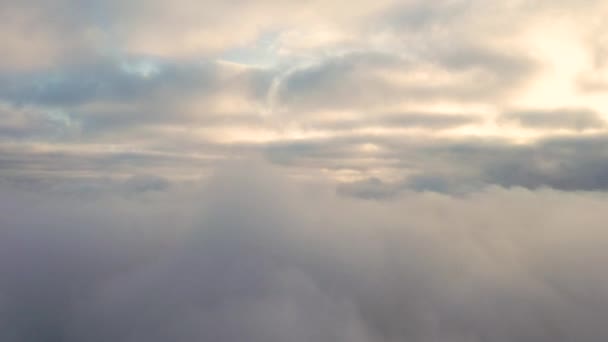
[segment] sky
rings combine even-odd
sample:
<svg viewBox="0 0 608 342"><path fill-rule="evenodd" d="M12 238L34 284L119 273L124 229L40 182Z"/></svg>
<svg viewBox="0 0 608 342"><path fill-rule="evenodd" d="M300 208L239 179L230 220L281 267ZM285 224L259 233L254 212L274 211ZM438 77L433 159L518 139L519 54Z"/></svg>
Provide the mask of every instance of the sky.
<svg viewBox="0 0 608 342"><path fill-rule="evenodd" d="M0 340L8 342L159 342L163 341L358 342L591 342L608 340L608 277L600 271L608 261L608 63L608 2L600 0L324 0L201 0L0 0Z"/></svg>

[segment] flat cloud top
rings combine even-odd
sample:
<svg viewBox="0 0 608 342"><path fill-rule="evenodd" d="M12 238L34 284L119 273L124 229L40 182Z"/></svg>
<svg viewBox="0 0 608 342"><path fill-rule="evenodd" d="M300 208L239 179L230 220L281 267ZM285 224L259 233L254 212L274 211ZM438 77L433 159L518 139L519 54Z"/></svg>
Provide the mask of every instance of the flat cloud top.
<svg viewBox="0 0 608 342"><path fill-rule="evenodd" d="M207 181L186 186L155 186L162 182L148 175L116 185L115 190L89 197L80 192L40 191L15 191L4 185L0 194L0 210L13 214L0 216L0 338L6 342L29 341L190 341L194 340L317 341L505 341L603 341L608 335L604 321L608 308L605 273L597 271L608 261L605 246L606 196L601 194L495 188L464 197L411 191L383 204L337 196L324 186L288 181L277 170L250 163L241 163L218 170Z"/></svg>

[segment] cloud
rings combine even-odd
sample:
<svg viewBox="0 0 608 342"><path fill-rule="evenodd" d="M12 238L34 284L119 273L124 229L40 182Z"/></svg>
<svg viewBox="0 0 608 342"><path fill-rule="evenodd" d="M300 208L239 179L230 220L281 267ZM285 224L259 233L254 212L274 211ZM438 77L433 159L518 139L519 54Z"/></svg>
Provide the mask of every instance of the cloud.
<svg viewBox="0 0 608 342"><path fill-rule="evenodd" d="M197 92L199 96L217 92L239 76L251 70L233 68L229 65L210 61L186 63L175 63L171 61L148 57L129 56L115 59L105 58L90 59L84 63L74 63L70 65L43 69L28 73L3 73L3 83L0 94L5 100L15 104L24 104L44 106L71 106L94 102L139 102L149 97L178 98ZM246 91L252 84L244 84L241 89ZM246 76L239 80L248 81ZM250 92L255 90L251 87Z"/></svg>
<svg viewBox="0 0 608 342"><path fill-rule="evenodd" d="M386 131L397 130L433 130L437 131L453 129L469 125L477 125L483 120L477 115L453 113L419 112L410 112L378 113L371 112L367 113L351 115L351 116L333 118L321 115L318 119L296 120L292 120L297 124L307 129L330 132L333 134L348 134L348 132L356 132L368 130L378 129Z"/></svg>
<svg viewBox="0 0 608 342"><path fill-rule="evenodd" d="M389 53L357 52L326 58L317 63L293 70L283 78L277 93L278 105L297 112L324 109L363 109L406 102L431 102L440 100L483 101L503 94L532 73L534 63L521 56L509 56L500 52L486 51L482 48L462 45L452 49L434 50L430 53L407 57Z"/></svg>
<svg viewBox="0 0 608 342"><path fill-rule="evenodd" d="M214 0L199 2L181 0L171 3L162 0L146 1L135 0L126 2L113 0L101 2L82 0L61 0L46 4L40 4L36 1L26 0L18 3L4 2L0 4L3 14L2 29L4 43L0 48L5 56L1 68L25 69L45 67L88 58L99 54L106 55L126 54L143 55L174 59L194 59L215 57L231 49L242 47L254 43L259 35L294 26L304 26L335 22L346 24L351 28L358 17L376 12L392 1L366 2L345 7L342 1L319 2L303 5L295 0L278 3L271 1L257 1L253 3L242 1L227 2ZM324 16L310 9L324 4Z"/></svg>
<svg viewBox="0 0 608 342"><path fill-rule="evenodd" d="M171 188L167 192L124 197L119 192L92 199L60 196L48 202L46 192L2 191L0 206L14 214L1 217L0 306L3 328L0 334L5 341L39 341L57 339L68 341L194 340L198 339L272 341L330 341L443 340L600 341L607 337L602 318L608 309L608 294L602 286L604 275L594 267L605 263L604 196L561 192L493 189L463 198L432 194L409 194L385 205L336 197L317 187L304 187L279 178L274 171L258 166L237 165L225 169L202 188Z"/></svg>
<svg viewBox="0 0 608 342"><path fill-rule="evenodd" d="M392 198L399 194L402 189L400 184L387 184L378 178L370 178L365 180L339 184L337 188L337 193L344 196L348 196L365 199L381 199Z"/></svg>
<svg viewBox="0 0 608 342"><path fill-rule="evenodd" d="M68 115L60 110L49 109L26 106L16 106L0 102L0 115L3 119L0 125L0 140L12 139L13 140L22 140L53 139L76 134L79 129L71 124L73 124Z"/></svg>
<svg viewBox="0 0 608 342"><path fill-rule="evenodd" d="M127 179L125 183L126 189L136 192L159 191L164 191L168 189L170 185L169 181L162 177L154 175L134 175Z"/></svg>
<svg viewBox="0 0 608 342"><path fill-rule="evenodd" d="M116 52L116 44L111 41L115 38L106 30L112 21L111 9L113 1L102 2L71 0L60 0L49 3L41 3L37 1L26 0L18 2L4 1L0 4L0 34L3 42L0 46L0 51L4 57L0 65L0 71L21 71L25 72L85 60L99 54L110 54Z"/></svg>
<svg viewBox="0 0 608 342"><path fill-rule="evenodd" d="M267 158L274 163L297 169L322 169L331 171L340 178L340 173L348 171L352 176L339 180L351 184L344 184L339 193L367 197L369 192L390 195L409 190L446 192L456 194L468 193L496 185L507 187L522 187L533 189L546 187L570 191L606 191L605 159L606 138L604 134L585 136L552 136L524 144L503 140L486 139L412 138L396 134L381 135L365 134L355 134L350 136L331 139L321 139L269 145L266 150ZM370 145L374 149L365 149ZM375 178L379 180L368 181Z"/></svg>
<svg viewBox="0 0 608 342"><path fill-rule="evenodd" d="M504 113L498 120L506 123L515 123L527 128L540 129L564 129L573 130L600 129L605 127L605 121L596 113L592 111L583 109L567 109L550 110L544 111L545 110L516 111Z"/></svg>
<svg viewBox="0 0 608 342"><path fill-rule="evenodd" d="M410 140L465 141L481 136L507 140L520 139L522 134L541 139L549 138L558 130L569 130L571 134L585 134L599 124L606 102L596 93L579 92L579 83L594 75L603 70L602 14L606 8L599 2L530 2L436 1L378 1L346 4L342 1L311 3L258 1L254 3L210 1L196 3L189 1L108 1L101 3L78 0L64 0L42 5L31 1L0 4L0 30L10 37L0 49L4 58L0 67L0 111L10 118L0 123L2 150L28 150L33 144L45 151L78 150L81 155L95 155L100 151L128 151L158 156L160 165L168 153L177 160L189 160L200 153L221 158L270 152L274 157L311 163L307 166L352 172L369 171L356 177L386 179L387 168L395 176L407 162L408 174L429 167L424 157L406 162L392 152L399 149L409 151ZM280 146L314 145L321 141L349 141L323 159L312 156L304 161L297 150L291 155ZM144 166L132 162L131 169L104 169L112 177L148 173ZM39 154L32 154L29 162L25 154L17 157L32 168L23 173L37 173ZM493 119L504 112L511 122L520 124L496 127ZM538 114L511 113L508 108L522 108ZM402 136L384 147L383 138L397 135ZM48 160L42 169L61 169ZM584 107L578 115L568 111ZM590 21L589 28L576 22ZM311 11L318 4L324 11ZM371 159L380 166L374 171ZM542 116L553 111L560 115Z"/></svg>
<svg viewBox="0 0 608 342"><path fill-rule="evenodd" d="M46 2L0 0L0 341L118 341L355 341L368 342L607 341L608 294L605 274L596 270L606 263L605 196L608 185L608 137L605 132L606 4L598 0L521 1L445 0L314 1L62 0ZM266 159L271 166L251 160Z"/></svg>
<svg viewBox="0 0 608 342"><path fill-rule="evenodd" d="M82 142L102 144L108 142L129 141L138 148L145 148L136 142L153 138L158 141L159 137L174 129L187 131L193 128L227 127L234 128L263 126L259 110L262 106L266 89L270 83L270 78L265 71L213 61L186 62L180 63L154 58L133 57L114 59L102 58L90 60L86 63L38 70L31 72L0 73L0 104L11 120L2 124L0 137L19 139L26 143L34 141L67 143Z"/></svg>

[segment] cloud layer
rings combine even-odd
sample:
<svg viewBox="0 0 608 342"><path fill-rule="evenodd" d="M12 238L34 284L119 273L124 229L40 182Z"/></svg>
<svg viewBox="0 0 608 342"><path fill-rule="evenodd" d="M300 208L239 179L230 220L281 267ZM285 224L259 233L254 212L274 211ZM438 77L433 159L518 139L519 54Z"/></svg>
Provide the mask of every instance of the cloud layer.
<svg viewBox="0 0 608 342"><path fill-rule="evenodd" d="M545 141L599 141L606 137L606 49L604 20L608 9L602 1L435 1L365 1L353 4L342 1L302 2L232 1L104 1L61 0L46 4L29 1L0 3L2 37L0 71L0 148L3 152L1 175L5 179L25 178L45 181L75 177L123 179L138 174L156 174L166 178L196 179L209 172L209 160L262 156L292 167L287 172L299 175L309 170L330 172L339 181L356 182L374 178L386 184L417 183L413 175L423 170L436 173L426 158L412 159L410 155L396 156L390 149L409 150L411 141L424 142L441 150L458 150L463 144L483 154L497 143L507 156L544 149ZM345 153L331 161L311 154L300 160L301 150L288 155L289 163L275 153L283 146L318 146ZM560 188L578 188L547 180L542 185ZM65 168L61 158L78 158L78 163ZM478 183L505 184L487 177L474 180ZM476 165L494 154L472 156ZM460 174L453 170L442 161L443 174ZM359 147L342 145L344 141L361 143ZM510 183L528 186L536 181ZM576 161L559 159L566 165ZM110 166L119 159L121 167Z"/></svg>
<svg viewBox="0 0 608 342"><path fill-rule="evenodd" d="M605 225L608 183L608 57L607 2L598 0L474 0L276 1L112 0L0 1L0 342L278 341L435 342L607 341L608 279L600 270L608 260Z"/></svg>
<svg viewBox="0 0 608 342"><path fill-rule="evenodd" d="M598 269L606 263L605 196L551 191L506 190L497 188L465 197L415 193L404 194L389 204L354 200L337 196L322 186L312 187L282 179L273 170L256 165L244 164L227 167L203 185L143 190L139 187L120 186L125 191L86 197L76 193L23 192L9 196L2 190L1 209L14 214L1 217L0 308L2 341L188 341L197 340L310 341L604 341L608 336L603 317L608 313L607 278Z"/></svg>

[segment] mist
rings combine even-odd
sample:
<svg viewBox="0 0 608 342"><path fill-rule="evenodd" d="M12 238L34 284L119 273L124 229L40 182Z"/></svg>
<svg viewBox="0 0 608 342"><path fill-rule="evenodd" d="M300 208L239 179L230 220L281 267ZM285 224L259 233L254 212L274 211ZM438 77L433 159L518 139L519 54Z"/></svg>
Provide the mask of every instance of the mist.
<svg viewBox="0 0 608 342"><path fill-rule="evenodd" d="M606 220L607 196L595 193L493 188L465 196L409 191L389 201L366 200L341 196L324 186L315 186L284 177L271 166L239 164L218 168L210 178L187 186L176 184L143 192L113 191L90 195L11 189L0 192L0 216L0 340L8 341L266 341L605 341L608 336L605 319L608 314L608 278L601 268L608 262Z"/></svg>

